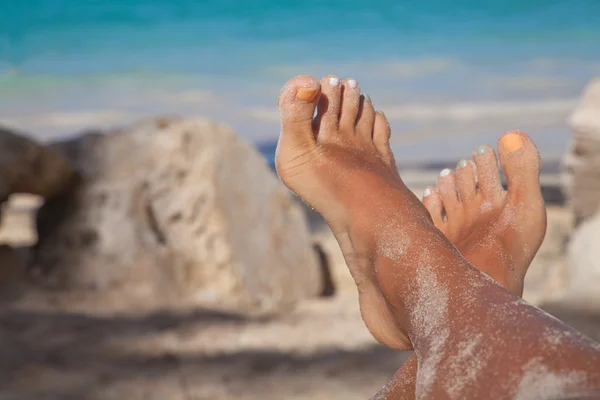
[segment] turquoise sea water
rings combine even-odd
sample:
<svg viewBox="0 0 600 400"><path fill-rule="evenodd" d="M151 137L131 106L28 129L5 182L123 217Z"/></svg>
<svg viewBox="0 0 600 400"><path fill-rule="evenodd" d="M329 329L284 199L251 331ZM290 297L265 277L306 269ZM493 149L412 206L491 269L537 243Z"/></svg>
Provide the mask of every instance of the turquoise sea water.
<svg viewBox="0 0 600 400"><path fill-rule="evenodd" d="M565 120L587 80L600 73L600 0L496 0L366 1L346 0L263 1L225 0L133 0L123 1L71 0L3 1L0 6L0 121L25 128L44 138L68 135L86 127L114 125L157 113L203 114L233 125L240 134L254 141L273 140L279 131L275 106L278 91L288 78L301 73L320 75L331 73L358 78L363 89L389 117L395 130L396 150L407 156L447 156L481 140L489 141L501 130L520 126L531 131L549 152L560 152L565 142Z"/></svg>

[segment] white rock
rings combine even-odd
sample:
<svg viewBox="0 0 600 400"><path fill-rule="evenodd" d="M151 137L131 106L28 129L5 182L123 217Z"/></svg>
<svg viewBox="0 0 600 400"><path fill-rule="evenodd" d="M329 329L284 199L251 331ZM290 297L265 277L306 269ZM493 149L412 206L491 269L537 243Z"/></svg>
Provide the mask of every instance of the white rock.
<svg viewBox="0 0 600 400"><path fill-rule="evenodd" d="M564 188L578 223L593 216L600 208L600 79L596 79L589 84L582 95L582 100L570 117L570 124L572 128L572 135L569 149L563 160L565 171L563 175Z"/></svg>
<svg viewBox="0 0 600 400"><path fill-rule="evenodd" d="M580 225L571 239L568 250L568 266L566 280L566 288L564 296L564 302L571 306L579 308L600 310L600 213L596 216Z"/></svg>
<svg viewBox="0 0 600 400"><path fill-rule="evenodd" d="M570 117L570 124L576 133L584 133L585 137L590 136L600 141L600 78L596 78L588 84L583 93L581 101Z"/></svg>
<svg viewBox="0 0 600 400"><path fill-rule="evenodd" d="M203 120L179 119L147 121L127 130L105 135L88 135L62 145L77 167L82 177L81 184L71 193L46 203L38 215L39 245L36 264L44 277L44 282L57 290L82 292L87 300L96 292L95 307L103 302L122 309L189 305L249 312L273 312L288 308L299 300L317 294L321 289L320 274L304 215L287 190L270 170L260 154L226 127Z"/></svg>

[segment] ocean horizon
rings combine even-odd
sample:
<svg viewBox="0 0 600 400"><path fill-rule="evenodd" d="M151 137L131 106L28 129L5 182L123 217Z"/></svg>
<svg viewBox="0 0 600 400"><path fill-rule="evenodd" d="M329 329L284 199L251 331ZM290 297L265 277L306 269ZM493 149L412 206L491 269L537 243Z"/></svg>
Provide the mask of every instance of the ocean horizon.
<svg viewBox="0 0 600 400"><path fill-rule="evenodd" d="M531 133L545 155L557 155L565 150L568 139L567 119L587 81L600 74L600 2L592 0L500 1L479 2L475 0L414 2L382 1L369 3L358 1L249 1L135 0L128 2L109 2L61 0L40 0L33 6L31 2L3 2L0 12L6 22L0 29L0 123L31 132L38 139L46 141L72 136L86 129L108 129L154 115L174 114L206 117L231 125L240 136L267 148L276 140L280 128L276 106L279 89L290 78L301 73L319 77L331 73L358 79L364 92L370 95L376 108L385 111L392 125L393 135L392 147L400 159L420 159L465 156L479 143L491 143L504 130L519 128Z"/></svg>

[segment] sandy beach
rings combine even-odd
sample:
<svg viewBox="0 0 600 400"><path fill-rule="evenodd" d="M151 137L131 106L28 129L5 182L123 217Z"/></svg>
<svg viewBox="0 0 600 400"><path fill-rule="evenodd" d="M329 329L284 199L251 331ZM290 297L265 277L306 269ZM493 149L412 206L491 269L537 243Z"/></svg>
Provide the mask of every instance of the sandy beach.
<svg viewBox="0 0 600 400"><path fill-rule="evenodd" d="M0 10L4 22L0 35L0 400L347 400L371 398L412 354L394 351L374 341L361 319L355 287L338 245L322 217L288 192L273 170L281 119L276 104L283 84L296 75L353 77L364 95L368 94L375 110L384 112L392 129L390 144L403 180L419 199L444 168L453 168L482 143L494 144L501 133L518 128L530 135L542 154L540 181L548 212L548 232L526 276L524 298L599 342L600 338L600 298L596 297L597 259L594 242L582 240L577 264L569 252L570 241L581 231L577 224L594 215L600 200L600 128L598 124L600 83L582 106L582 91L600 72L600 0L548 0L542 3L517 0L435 2L308 0L300 2L223 0L141 0L133 2L94 2L70 0L41 0L34 5L15 1ZM565 300L567 291L583 293L576 304Z"/></svg>
<svg viewBox="0 0 600 400"><path fill-rule="evenodd" d="M313 237L327 255L335 292L332 296L304 301L289 313L280 317L249 320L239 316L211 311L196 310L188 313L152 313L148 315L103 316L60 311L46 303L53 297L29 292L15 303L3 306L0 315L0 352L3 356L0 365L0 399L158 399L367 399L380 388L409 356L410 352L396 352L376 343L364 326L359 313L356 290L332 235L319 218L311 214ZM600 316L562 307L553 300L552 286L557 294L564 283L564 243L571 231L572 217L560 198L547 198L549 222L547 237L529 272L524 297L539 305L592 338L600 340ZM27 246L35 241L31 211L40 203L33 196L14 197L6 208L0 240L19 246ZM411 187L415 192L421 192L432 171L423 167L419 173L412 174ZM552 177L552 167L547 167L547 176ZM550 185L544 192L555 193Z"/></svg>

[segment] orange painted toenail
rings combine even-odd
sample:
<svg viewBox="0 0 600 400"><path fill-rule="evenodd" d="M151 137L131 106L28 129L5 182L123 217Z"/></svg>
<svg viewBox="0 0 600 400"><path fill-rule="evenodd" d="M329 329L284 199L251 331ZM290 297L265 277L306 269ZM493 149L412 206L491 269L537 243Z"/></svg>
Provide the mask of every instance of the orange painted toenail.
<svg viewBox="0 0 600 400"><path fill-rule="evenodd" d="M523 147L523 143L522 139L520 135L516 133L512 133L502 137L500 142L505 153L511 153L519 150Z"/></svg>
<svg viewBox="0 0 600 400"><path fill-rule="evenodd" d="M318 93L318 89L299 88L297 92L296 98L301 101L304 101L309 102L313 100L315 100L314 99Z"/></svg>

